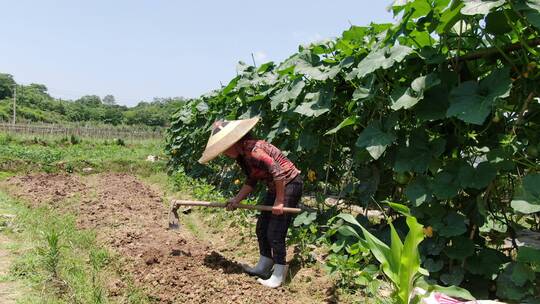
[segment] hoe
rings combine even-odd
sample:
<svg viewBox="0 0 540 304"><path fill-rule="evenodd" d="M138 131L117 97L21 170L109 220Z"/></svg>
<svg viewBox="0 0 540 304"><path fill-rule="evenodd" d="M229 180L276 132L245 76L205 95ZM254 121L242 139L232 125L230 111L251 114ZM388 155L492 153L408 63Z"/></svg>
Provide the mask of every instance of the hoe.
<svg viewBox="0 0 540 304"><path fill-rule="evenodd" d="M169 230L178 230L180 226L179 223L179 218L178 209L182 206L191 206L212 207L225 208L227 204L221 203L209 202L201 201L179 200L171 200L171 208L169 212ZM253 210L266 211L272 211L272 206L256 205L252 205L238 204L237 208ZM296 208L284 207L283 210L286 213L299 213L304 210L300 208Z"/></svg>

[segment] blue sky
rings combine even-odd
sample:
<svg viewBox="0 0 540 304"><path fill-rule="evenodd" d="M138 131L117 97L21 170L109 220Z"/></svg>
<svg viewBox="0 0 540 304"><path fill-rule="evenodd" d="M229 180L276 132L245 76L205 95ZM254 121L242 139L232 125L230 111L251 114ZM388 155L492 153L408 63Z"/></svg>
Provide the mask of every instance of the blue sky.
<svg viewBox="0 0 540 304"><path fill-rule="evenodd" d="M195 97L219 87L220 82L227 83L235 74L235 67L239 60L251 63L251 52L255 56L257 64L272 60L279 62L297 50L298 45L336 36L349 27L349 22L356 25L365 25L371 22L393 22L392 15L385 10L392 0L281 1L224 1L108 0L77 1L73 0L8 1L0 0L3 14L0 20L0 36L3 42L0 51L0 72L12 74L19 83L41 83L46 85L53 96L72 100L87 94L105 95L113 93L118 103L131 106L142 100L150 100L154 97L184 96Z"/></svg>

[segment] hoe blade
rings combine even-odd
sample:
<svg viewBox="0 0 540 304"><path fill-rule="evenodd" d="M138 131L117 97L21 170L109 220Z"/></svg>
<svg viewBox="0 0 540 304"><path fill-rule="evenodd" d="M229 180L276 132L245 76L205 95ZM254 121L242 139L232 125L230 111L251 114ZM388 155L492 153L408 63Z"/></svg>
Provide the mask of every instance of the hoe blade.
<svg viewBox="0 0 540 304"><path fill-rule="evenodd" d="M174 204L171 208L169 212L169 230L179 230L180 226L179 222L179 218L178 211L179 205Z"/></svg>

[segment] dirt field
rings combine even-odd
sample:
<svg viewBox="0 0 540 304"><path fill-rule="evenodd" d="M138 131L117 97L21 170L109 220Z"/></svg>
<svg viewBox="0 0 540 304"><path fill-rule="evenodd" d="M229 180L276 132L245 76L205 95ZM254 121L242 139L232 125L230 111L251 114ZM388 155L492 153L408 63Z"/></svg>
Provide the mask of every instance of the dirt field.
<svg viewBox="0 0 540 304"><path fill-rule="evenodd" d="M160 303L333 303L332 289L326 278L309 269L299 271L290 285L273 290L260 286L254 278L242 273L238 263L224 253L235 250L233 242L220 246L220 251L208 241L196 237L187 229L183 228L177 232L167 230L167 209L158 190L145 184L130 174L108 173L84 176L49 174L37 174L10 178L0 184L10 195L24 200L34 206L44 204L76 214L79 228L90 228L96 231L101 242L126 259L125 270L133 276L136 285L145 289L150 296ZM117 278L110 281L108 293L112 296L122 293L127 283Z"/></svg>

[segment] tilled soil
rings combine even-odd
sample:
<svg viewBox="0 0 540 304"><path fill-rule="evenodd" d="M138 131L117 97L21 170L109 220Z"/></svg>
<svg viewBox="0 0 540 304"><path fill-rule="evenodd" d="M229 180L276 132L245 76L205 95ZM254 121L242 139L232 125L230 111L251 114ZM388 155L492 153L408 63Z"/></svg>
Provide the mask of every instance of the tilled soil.
<svg viewBox="0 0 540 304"><path fill-rule="evenodd" d="M64 208L76 214L79 227L96 230L99 240L127 260L126 271L130 273L136 285L145 289L149 295L160 303L307 303L333 302L332 298L321 300L324 290L312 291L301 291L287 286L276 289L269 289L257 284L256 279L243 273L239 264L214 250L208 242L198 239L186 229L175 231L167 230L167 208L163 203L159 193L146 185L132 175L119 173L106 173L86 176L55 174L36 174L10 178L1 185L8 190L11 195L21 198L33 205L47 204L60 209ZM109 293L114 296L122 291L126 283L118 280L110 284ZM316 288L317 284L309 284Z"/></svg>

